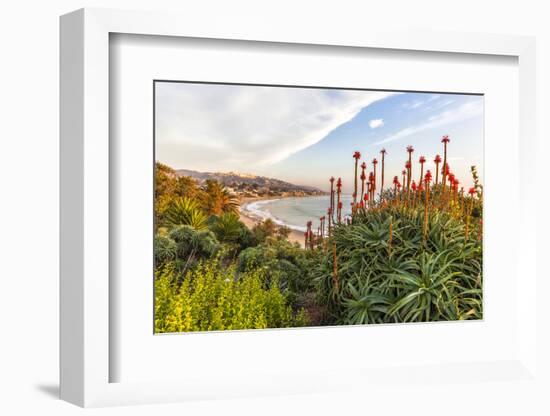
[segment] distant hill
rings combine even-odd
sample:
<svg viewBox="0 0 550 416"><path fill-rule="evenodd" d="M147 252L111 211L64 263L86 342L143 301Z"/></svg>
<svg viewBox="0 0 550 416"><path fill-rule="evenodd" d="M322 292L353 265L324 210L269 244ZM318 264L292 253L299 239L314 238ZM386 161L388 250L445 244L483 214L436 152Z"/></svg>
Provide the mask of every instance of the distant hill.
<svg viewBox="0 0 550 416"><path fill-rule="evenodd" d="M220 182L237 194L250 197L261 196L294 196L317 195L324 195L325 193L317 188L303 185L298 185L277 179L261 176L232 172L223 173L221 172L201 172L183 169L178 169L175 173L180 176L188 176L194 178L201 184L208 179L213 179Z"/></svg>

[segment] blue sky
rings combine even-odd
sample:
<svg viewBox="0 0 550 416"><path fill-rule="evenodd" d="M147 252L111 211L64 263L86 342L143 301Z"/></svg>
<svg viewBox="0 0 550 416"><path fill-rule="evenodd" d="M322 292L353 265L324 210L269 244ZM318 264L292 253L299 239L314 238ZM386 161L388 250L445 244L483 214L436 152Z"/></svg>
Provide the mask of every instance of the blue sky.
<svg viewBox="0 0 550 416"><path fill-rule="evenodd" d="M408 144L414 146L413 162L423 155L428 159L424 169L433 169L433 157L439 153L443 157L442 136L448 134L451 140L448 146L449 165L465 187L471 185L470 166L475 164L482 175L483 145L483 96L419 93L408 93L223 85L174 83L156 83L156 154L158 160L173 167L206 171L232 171L270 176L296 183L327 189L329 176L342 177L345 192L351 189L353 181L353 152L358 150L369 165L374 157L380 159L380 149L386 148L386 185L402 171L407 155L405 149ZM413 167L413 179L420 173L416 163Z"/></svg>

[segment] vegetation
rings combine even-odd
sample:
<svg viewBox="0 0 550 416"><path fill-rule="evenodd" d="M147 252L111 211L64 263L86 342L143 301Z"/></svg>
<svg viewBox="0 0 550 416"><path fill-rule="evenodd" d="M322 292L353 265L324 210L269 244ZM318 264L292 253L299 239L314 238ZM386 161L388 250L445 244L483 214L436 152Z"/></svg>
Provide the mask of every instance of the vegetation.
<svg viewBox="0 0 550 416"><path fill-rule="evenodd" d="M466 193L448 165L449 137L443 136L443 157L435 155L435 181L430 170L423 169L427 158L420 156L417 166L413 161L414 147L408 146L404 170L385 188L385 165L386 151L382 148L379 178L377 172L378 159L372 159L372 172L357 150L353 155L353 174L351 215L345 216L341 200L345 185L340 178L330 177L330 202L315 231L312 220L307 222L303 245L288 241L290 230L266 219L249 229L239 218L237 199L223 184L211 178L200 183L190 177L179 176L168 166L157 163L155 195L155 332L170 332L292 327L297 326L387 323L474 319L482 319L482 239L483 191L476 168L472 167L473 186Z"/></svg>
<svg viewBox="0 0 550 416"><path fill-rule="evenodd" d="M444 152L441 184L437 172L434 184L429 170L424 174L425 156L419 158L420 177L418 184L413 180L412 146L407 147L408 158L404 166L402 183L396 175L393 180L393 189L383 189L383 179L378 199L374 198L377 159L373 159L373 170L366 185L365 163L362 164L361 189L368 190L361 198L354 198L351 215L346 219L341 216L340 196L342 185L338 178L336 191L331 192L328 233L313 233L310 221L305 236L305 248L318 253L319 259L314 272L319 303L327 306L330 324L359 324L474 319L482 319L482 190L476 168L471 168L474 185L465 195L447 162L448 136L443 136ZM353 156L356 175L360 154L356 151ZM336 197L338 209L336 217L331 216ZM437 154L434 161L438 169L442 157ZM382 179L384 176L384 163L382 163ZM356 180L353 189L359 189ZM383 162L386 151L382 150Z"/></svg>
<svg viewBox="0 0 550 416"><path fill-rule="evenodd" d="M268 219L249 229L239 218L237 200L222 184L208 179L202 187L193 178L177 176L175 171L157 162L156 170L155 207L156 233L154 246L155 252L155 332L170 332L289 327L309 325L307 313L302 306L304 293L309 289L311 297L315 290L311 280L304 278L310 254L286 239L290 229L278 226Z"/></svg>

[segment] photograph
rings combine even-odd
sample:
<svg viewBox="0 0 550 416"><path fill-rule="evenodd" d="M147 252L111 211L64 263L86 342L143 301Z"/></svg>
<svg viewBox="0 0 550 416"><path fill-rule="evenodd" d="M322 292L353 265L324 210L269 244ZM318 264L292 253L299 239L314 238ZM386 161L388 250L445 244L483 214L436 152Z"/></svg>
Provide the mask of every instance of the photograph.
<svg viewBox="0 0 550 416"><path fill-rule="evenodd" d="M154 333L171 333L473 320L483 320L483 202L484 96L480 94L302 86L258 85L160 80L153 81L154 165Z"/></svg>

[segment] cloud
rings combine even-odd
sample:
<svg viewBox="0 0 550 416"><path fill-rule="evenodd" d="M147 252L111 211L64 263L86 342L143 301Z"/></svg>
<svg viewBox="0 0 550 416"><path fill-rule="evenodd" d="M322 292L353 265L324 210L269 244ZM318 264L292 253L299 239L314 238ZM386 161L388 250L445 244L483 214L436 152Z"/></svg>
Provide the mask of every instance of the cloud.
<svg viewBox="0 0 550 416"><path fill-rule="evenodd" d="M320 141L336 128L352 119L365 107L392 94L386 92L333 90L317 89L174 83L156 83L156 158L176 168L188 168L200 170L245 170L250 167L277 162Z"/></svg>
<svg viewBox="0 0 550 416"><path fill-rule="evenodd" d="M384 123L383 119L373 119L369 121L369 125L371 129L375 129L384 125Z"/></svg>
<svg viewBox="0 0 550 416"><path fill-rule="evenodd" d="M399 140L424 131L450 124L460 122L482 115L483 111L483 105L482 100L473 101L467 102L454 109L444 111L436 115L430 117L423 123L407 127L372 144L377 145Z"/></svg>
<svg viewBox="0 0 550 416"><path fill-rule="evenodd" d="M401 106L404 108L409 109L415 109L420 107L426 102L422 100L413 100L415 101L405 103Z"/></svg>

